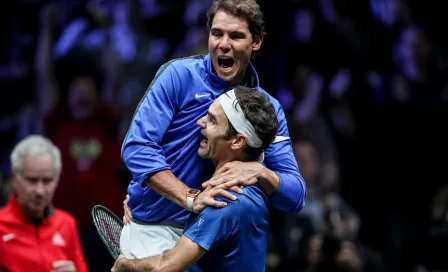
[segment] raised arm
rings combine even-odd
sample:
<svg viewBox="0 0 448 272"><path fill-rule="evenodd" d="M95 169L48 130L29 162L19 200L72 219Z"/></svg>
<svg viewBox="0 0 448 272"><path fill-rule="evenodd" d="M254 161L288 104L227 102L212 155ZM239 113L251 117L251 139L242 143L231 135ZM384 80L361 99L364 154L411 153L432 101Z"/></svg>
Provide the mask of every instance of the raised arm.
<svg viewBox="0 0 448 272"><path fill-rule="evenodd" d="M199 260L206 252L202 247L185 236L182 236L174 248L161 255L154 256L148 258L131 260L123 258L118 259L115 265L112 269L112 272L154 272L158 271L169 272L177 272L184 271Z"/></svg>
<svg viewBox="0 0 448 272"><path fill-rule="evenodd" d="M111 20L107 18L107 13L102 6L94 3L89 6L89 12L98 24L104 30L105 36L105 45L102 51L101 61L104 74L104 83L102 95L103 102L113 107L118 111L120 86L122 81L122 71L120 62L120 58L116 50L112 37L112 25Z"/></svg>
<svg viewBox="0 0 448 272"><path fill-rule="evenodd" d="M44 115L50 111L58 102L60 98L59 90L54 73L53 50L53 29L58 11L55 5L49 5L44 7L42 11L41 11L39 24L40 32L37 44L37 49L35 63L38 105L40 113Z"/></svg>
<svg viewBox="0 0 448 272"><path fill-rule="evenodd" d="M119 57L112 42L110 32L112 31L108 28L106 31L106 47L103 52L102 60L104 72L103 101L107 104L112 106L118 110L119 104L119 98L120 86L122 78L121 68L120 63Z"/></svg>

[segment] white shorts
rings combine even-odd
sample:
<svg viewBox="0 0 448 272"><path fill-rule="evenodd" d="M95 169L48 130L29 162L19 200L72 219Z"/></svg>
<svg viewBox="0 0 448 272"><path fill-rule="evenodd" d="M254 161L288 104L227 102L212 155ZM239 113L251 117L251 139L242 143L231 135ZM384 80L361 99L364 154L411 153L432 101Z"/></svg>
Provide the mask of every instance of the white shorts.
<svg viewBox="0 0 448 272"><path fill-rule="evenodd" d="M120 238L120 250L125 257L129 259L139 259L156 255L159 255L173 248L183 234L183 228L175 226L138 224L133 222L123 227Z"/></svg>

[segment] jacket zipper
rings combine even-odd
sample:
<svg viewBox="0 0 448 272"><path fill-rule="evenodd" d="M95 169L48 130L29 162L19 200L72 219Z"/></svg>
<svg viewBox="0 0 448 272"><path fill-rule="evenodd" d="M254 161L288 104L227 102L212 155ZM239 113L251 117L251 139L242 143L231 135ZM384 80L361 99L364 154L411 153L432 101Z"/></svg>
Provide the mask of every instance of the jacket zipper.
<svg viewBox="0 0 448 272"><path fill-rule="evenodd" d="M41 247L40 244L41 241L40 240L39 230L38 226L35 226L36 241L37 247L39 254L42 266L41 266L42 268L46 267L45 261L43 256L42 253Z"/></svg>

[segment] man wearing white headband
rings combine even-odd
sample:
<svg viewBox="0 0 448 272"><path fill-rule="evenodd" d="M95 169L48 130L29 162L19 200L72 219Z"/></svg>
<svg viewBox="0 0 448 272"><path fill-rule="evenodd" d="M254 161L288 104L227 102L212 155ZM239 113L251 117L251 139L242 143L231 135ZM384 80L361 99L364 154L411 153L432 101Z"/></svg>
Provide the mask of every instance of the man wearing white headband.
<svg viewBox="0 0 448 272"><path fill-rule="evenodd" d="M131 260L120 258L111 271L184 271L194 264L190 271L264 271L265 265L268 235L268 223L267 194L258 184L243 188L244 193L240 195L230 190L224 192L230 195L226 198L220 196L216 201L226 201L226 209L221 209L203 205L203 201L193 201L193 213L186 224L184 233L174 248L161 255L143 259ZM266 96L255 90L239 87L222 95L210 105L207 115L201 118L197 123L201 128L201 132L204 137L200 143L198 154L203 158L214 161L217 171L228 162L237 161L249 161L262 160L263 151L274 141L278 130L278 123L274 108ZM218 190L225 191L221 188L208 186L196 199L207 198Z"/></svg>

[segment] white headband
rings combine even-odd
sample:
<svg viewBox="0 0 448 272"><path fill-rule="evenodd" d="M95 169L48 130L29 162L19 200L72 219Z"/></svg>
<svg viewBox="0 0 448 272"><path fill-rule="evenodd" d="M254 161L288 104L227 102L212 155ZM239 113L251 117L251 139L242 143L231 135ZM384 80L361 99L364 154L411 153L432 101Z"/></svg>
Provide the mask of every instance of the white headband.
<svg viewBox="0 0 448 272"><path fill-rule="evenodd" d="M258 148L262 146L262 142L256 134L255 130L251 123L246 119L242 110L239 104L237 103L235 93L233 89L219 96L219 100L226 115L230 122L237 132L242 134L246 136L247 138L248 145L254 148Z"/></svg>

